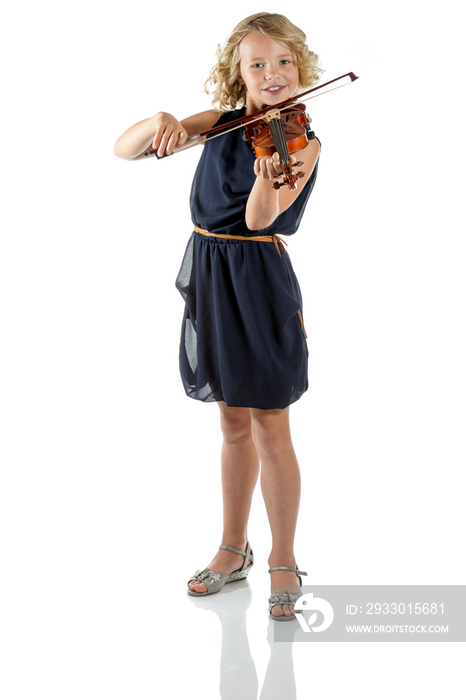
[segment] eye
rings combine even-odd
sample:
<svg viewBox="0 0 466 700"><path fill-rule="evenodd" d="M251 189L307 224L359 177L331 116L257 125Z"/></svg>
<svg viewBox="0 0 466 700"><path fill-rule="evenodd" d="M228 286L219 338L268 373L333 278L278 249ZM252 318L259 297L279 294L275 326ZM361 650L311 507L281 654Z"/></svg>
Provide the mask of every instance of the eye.
<svg viewBox="0 0 466 700"><path fill-rule="evenodd" d="M293 62L289 59L282 59L281 62L281 64L287 65L292 63Z"/></svg>
<svg viewBox="0 0 466 700"><path fill-rule="evenodd" d="M261 63L256 63L251 67L256 68L264 67L263 66L263 64Z"/></svg>

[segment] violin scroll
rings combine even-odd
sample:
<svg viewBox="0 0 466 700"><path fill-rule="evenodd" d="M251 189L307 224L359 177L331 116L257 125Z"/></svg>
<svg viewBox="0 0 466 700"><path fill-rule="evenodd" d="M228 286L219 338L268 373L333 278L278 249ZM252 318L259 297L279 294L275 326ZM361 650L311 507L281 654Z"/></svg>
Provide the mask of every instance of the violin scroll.
<svg viewBox="0 0 466 700"><path fill-rule="evenodd" d="M293 167L299 167L304 164L302 163L297 163L290 166L290 171L285 173L285 177L282 182L277 181L272 184L272 187L277 190L283 186L288 185L292 191L293 190L297 189L296 184L297 180L305 176L305 173L302 171L298 171L297 173L293 173L291 169Z"/></svg>

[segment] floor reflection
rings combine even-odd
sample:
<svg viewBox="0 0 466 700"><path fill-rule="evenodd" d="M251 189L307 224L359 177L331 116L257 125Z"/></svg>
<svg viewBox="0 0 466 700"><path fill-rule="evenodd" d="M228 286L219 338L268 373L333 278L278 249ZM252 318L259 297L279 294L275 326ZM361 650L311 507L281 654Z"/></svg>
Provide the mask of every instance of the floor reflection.
<svg viewBox="0 0 466 700"><path fill-rule="evenodd" d="M250 646L247 630L247 612L252 600L252 592L248 582L235 583L235 589L228 592L228 586L218 594L197 598L191 598L194 606L215 613L221 623L222 633L219 684L219 697L223 700L296 700L296 684L293 664L292 641L294 637L292 630L296 633L301 629L297 621L275 622L269 617L267 629L267 641L270 647L270 654L264 680L261 689ZM274 625L288 625L290 642L274 642Z"/></svg>

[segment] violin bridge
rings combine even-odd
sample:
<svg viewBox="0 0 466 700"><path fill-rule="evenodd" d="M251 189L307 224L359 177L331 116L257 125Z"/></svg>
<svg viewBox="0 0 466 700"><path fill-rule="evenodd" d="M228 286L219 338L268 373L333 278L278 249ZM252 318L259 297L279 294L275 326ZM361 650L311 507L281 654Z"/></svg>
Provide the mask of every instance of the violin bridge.
<svg viewBox="0 0 466 700"><path fill-rule="evenodd" d="M264 117L267 122L269 122L275 119L280 119L280 110L276 109L272 109L265 114Z"/></svg>

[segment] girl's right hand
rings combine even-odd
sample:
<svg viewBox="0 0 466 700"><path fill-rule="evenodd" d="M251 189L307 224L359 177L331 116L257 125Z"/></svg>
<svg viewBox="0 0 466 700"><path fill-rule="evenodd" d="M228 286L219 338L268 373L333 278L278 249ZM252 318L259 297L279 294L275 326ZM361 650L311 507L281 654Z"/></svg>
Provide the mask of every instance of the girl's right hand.
<svg viewBox="0 0 466 700"><path fill-rule="evenodd" d="M158 157L161 157L165 154L171 154L175 148L180 147L184 144L188 136L187 132L179 121L175 117L168 113L160 112L153 117L155 126L155 132L152 144L152 147L157 150Z"/></svg>

